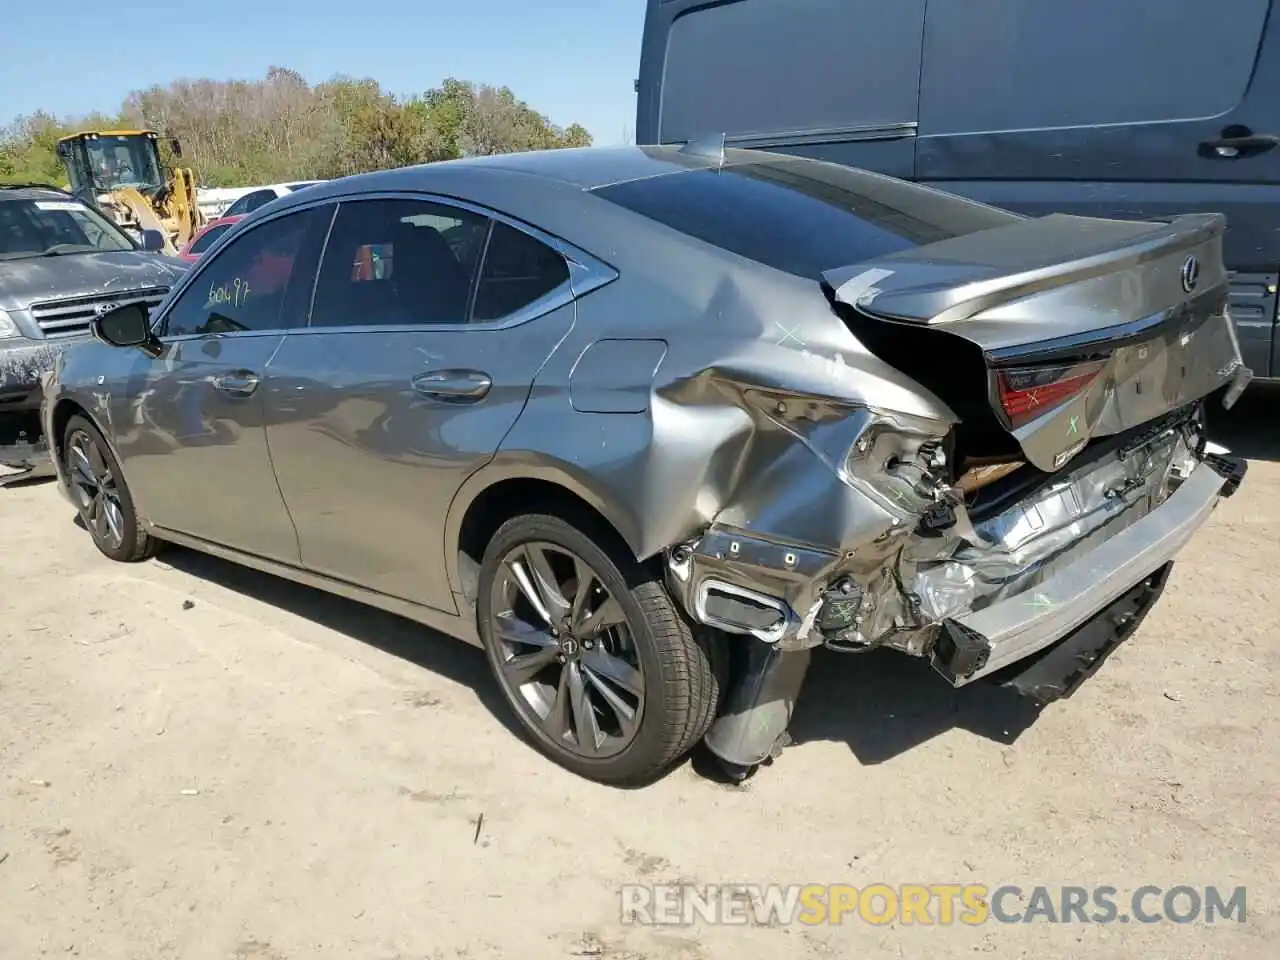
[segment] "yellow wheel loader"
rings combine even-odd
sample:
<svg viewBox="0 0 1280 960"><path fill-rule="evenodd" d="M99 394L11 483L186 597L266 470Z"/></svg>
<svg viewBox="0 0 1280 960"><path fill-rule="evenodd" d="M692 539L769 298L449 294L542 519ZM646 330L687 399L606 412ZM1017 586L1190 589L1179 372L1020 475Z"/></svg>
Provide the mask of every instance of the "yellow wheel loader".
<svg viewBox="0 0 1280 960"><path fill-rule="evenodd" d="M195 177L190 168L178 167L166 172L161 162L157 134L150 130L81 131L58 140L57 151L67 171L72 193L97 206L123 228L139 239L144 228L161 231L167 238L166 254L175 255L206 222L197 204ZM176 139L169 141L175 157L181 157L181 144Z"/></svg>

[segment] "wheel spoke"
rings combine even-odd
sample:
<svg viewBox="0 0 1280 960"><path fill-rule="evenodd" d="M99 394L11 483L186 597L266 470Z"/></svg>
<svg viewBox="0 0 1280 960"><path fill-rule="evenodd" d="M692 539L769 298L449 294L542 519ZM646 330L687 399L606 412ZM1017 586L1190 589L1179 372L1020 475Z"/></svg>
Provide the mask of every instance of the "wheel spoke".
<svg viewBox="0 0 1280 960"><path fill-rule="evenodd" d="M603 699L617 720L620 734L623 738L629 739L635 733L638 704L633 706L625 701L609 684L602 680L588 664L583 663L582 668L587 679Z"/></svg>
<svg viewBox="0 0 1280 960"><path fill-rule="evenodd" d="M505 643L536 647L556 647L556 641L548 632L524 621L511 611L497 616L493 619L495 636Z"/></svg>
<svg viewBox="0 0 1280 960"><path fill-rule="evenodd" d="M106 519L106 512L103 495L100 491L94 498L94 505L93 514L91 522L93 531L100 541L104 539L108 531L108 523Z"/></svg>
<svg viewBox="0 0 1280 960"><path fill-rule="evenodd" d="M556 660L558 654L556 648L544 648L531 653L514 656L503 664L503 669L511 683L518 688L532 681L539 673Z"/></svg>
<svg viewBox="0 0 1280 960"><path fill-rule="evenodd" d="M554 697L547 715L543 719L543 724L548 733L558 741L563 741L570 728L570 694L569 685L570 671L567 666L560 671L559 679Z"/></svg>
<svg viewBox="0 0 1280 960"><path fill-rule="evenodd" d="M109 474L109 470L98 446L96 442L90 441L88 443L87 457L94 476L100 482L102 477Z"/></svg>
<svg viewBox="0 0 1280 960"><path fill-rule="evenodd" d="M541 546L530 544L525 546L525 552L536 588L547 612L553 618L551 622L557 623L567 615L570 609L570 603L564 596L544 549Z"/></svg>
<svg viewBox="0 0 1280 960"><path fill-rule="evenodd" d="M620 626L626 624L626 616L621 606L615 598L608 596L604 603L587 617L581 628L585 634L597 634L611 627Z"/></svg>
<svg viewBox="0 0 1280 960"><path fill-rule="evenodd" d="M507 565L521 593L549 628L553 624L552 615L545 604L523 559L518 555L507 560Z"/></svg>
<svg viewBox="0 0 1280 960"><path fill-rule="evenodd" d="M569 675L569 698L571 703L574 725L578 747L584 754L591 755L598 753L600 745L600 733L581 670L576 662L567 665L565 670Z"/></svg>
<svg viewBox="0 0 1280 960"><path fill-rule="evenodd" d="M576 590L570 613L570 619L575 629L580 629L589 613L589 607L592 590L597 584L597 579L595 573L586 562L575 556L574 558L576 583Z"/></svg>
<svg viewBox="0 0 1280 960"><path fill-rule="evenodd" d="M112 536L116 542L121 542L123 538L123 519L120 506L115 500L108 496L103 499L103 513Z"/></svg>
<svg viewBox="0 0 1280 960"><path fill-rule="evenodd" d="M90 487L96 487L97 483L87 456L80 445L72 446L72 466L81 483Z"/></svg>
<svg viewBox="0 0 1280 960"><path fill-rule="evenodd" d="M635 697L642 697L644 692L642 676L638 670L620 657L613 655L598 645L592 649L583 652L583 664L591 673L608 681Z"/></svg>

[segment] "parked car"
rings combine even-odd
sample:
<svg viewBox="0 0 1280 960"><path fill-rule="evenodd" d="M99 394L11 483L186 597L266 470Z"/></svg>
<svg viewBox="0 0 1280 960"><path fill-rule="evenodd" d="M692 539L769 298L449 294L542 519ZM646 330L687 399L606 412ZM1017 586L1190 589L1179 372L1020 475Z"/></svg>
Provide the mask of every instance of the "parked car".
<svg viewBox="0 0 1280 960"><path fill-rule="evenodd" d="M220 219L235 216L237 217L247 215L275 199L305 188L313 186L324 181L299 181L295 182L270 185L258 188L238 198L220 215Z"/></svg>
<svg viewBox="0 0 1280 960"><path fill-rule="evenodd" d="M649 0L639 78L637 141L679 143L724 134L730 146L753 147L835 161L915 180L1030 215L1058 212L1138 220L1194 212L1222 212L1229 221L1224 246L1243 358L1259 377L1280 378L1280 148L1280 13L1271 0L1234 0L1209 17L1198 0L1078 0L987 0L979 4L958 0L796 0L780 4L765 0Z"/></svg>
<svg viewBox="0 0 1280 960"><path fill-rule="evenodd" d="M1043 702L1068 693L1135 627L1160 591L1175 553L1242 478L1245 463L1207 446L1200 413L1207 402L1231 404L1247 382L1229 317L1219 215L1140 223L1052 216L1035 220L883 176L816 161L750 152L623 148L544 152L441 163L341 179L291 196L239 225L172 292L153 318L124 306L96 321L100 340L63 355L43 412L64 488L105 556L136 562L169 540L392 610L483 647L505 697L534 743L564 767L605 782L652 778L701 739L739 777L781 744L814 646L856 653L884 646L926 659L952 685L997 677Z"/></svg>
<svg viewBox="0 0 1280 960"><path fill-rule="evenodd" d="M155 231L145 237L152 250L143 249L99 212L68 193L46 185L0 185L0 464L31 472L47 460L39 425L42 373L50 369L62 348L89 337L90 321L101 307L129 301L157 304L186 266L152 251L161 247L165 238Z"/></svg>
<svg viewBox="0 0 1280 960"><path fill-rule="evenodd" d="M227 215L209 222L196 233L191 240L179 253L179 257L189 263L194 263L233 225L243 219L243 215Z"/></svg>

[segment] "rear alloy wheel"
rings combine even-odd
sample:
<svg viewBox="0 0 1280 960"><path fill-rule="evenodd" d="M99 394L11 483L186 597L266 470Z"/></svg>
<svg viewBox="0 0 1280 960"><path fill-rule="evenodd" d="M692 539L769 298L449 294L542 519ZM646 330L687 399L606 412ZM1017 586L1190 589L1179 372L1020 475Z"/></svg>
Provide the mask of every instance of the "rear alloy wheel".
<svg viewBox="0 0 1280 960"><path fill-rule="evenodd" d="M479 627L489 660L503 693L538 746L556 762L590 779L613 783L652 779L686 751L704 734L719 693L706 640L698 640L663 588L630 557L604 548L576 528L558 517L538 515L513 518L497 532L486 553L480 576Z"/></svg>
<svg viewBox="0 0 1280 960"><path fill-rule="evenodd" d="M101 553L114 560L129 562L145 559L155 553L156 543L143 529L134 509L133 502L117 461L98 429L85 418L75 415L68 423L64 439L65 465L71 495L83 522Z"/></svg>

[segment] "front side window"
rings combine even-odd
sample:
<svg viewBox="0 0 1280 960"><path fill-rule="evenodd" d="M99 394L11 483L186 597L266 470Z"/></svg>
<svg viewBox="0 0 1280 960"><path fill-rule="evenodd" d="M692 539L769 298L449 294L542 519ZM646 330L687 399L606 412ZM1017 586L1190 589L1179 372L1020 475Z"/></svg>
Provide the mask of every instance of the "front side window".
<svg viewBox="0 0 1280 960"><path fill-rule="evenodd" d="M313 208L271 220L243 234L213 256L172 305L164 321L165 336L179 336L279 330L298 325L303 319L314 276L315 264L331 208Z"/></svg>
<svg viewBox="0 0 1280 960"><path fill-rule="evenodd" d="M316 327L384 325L465 324L481 246L473 238L484 236L490 222L487 217L438 203L400 199L345 201L340 207L325 250L310 321Z"/></svg>
<svg viewBox="0 0 1280 960"><path fill-rule="evenodd" d="M136 249L127 237L98 213L76 199L51 197L46 199L0 199L0 260Z"/></svg>

